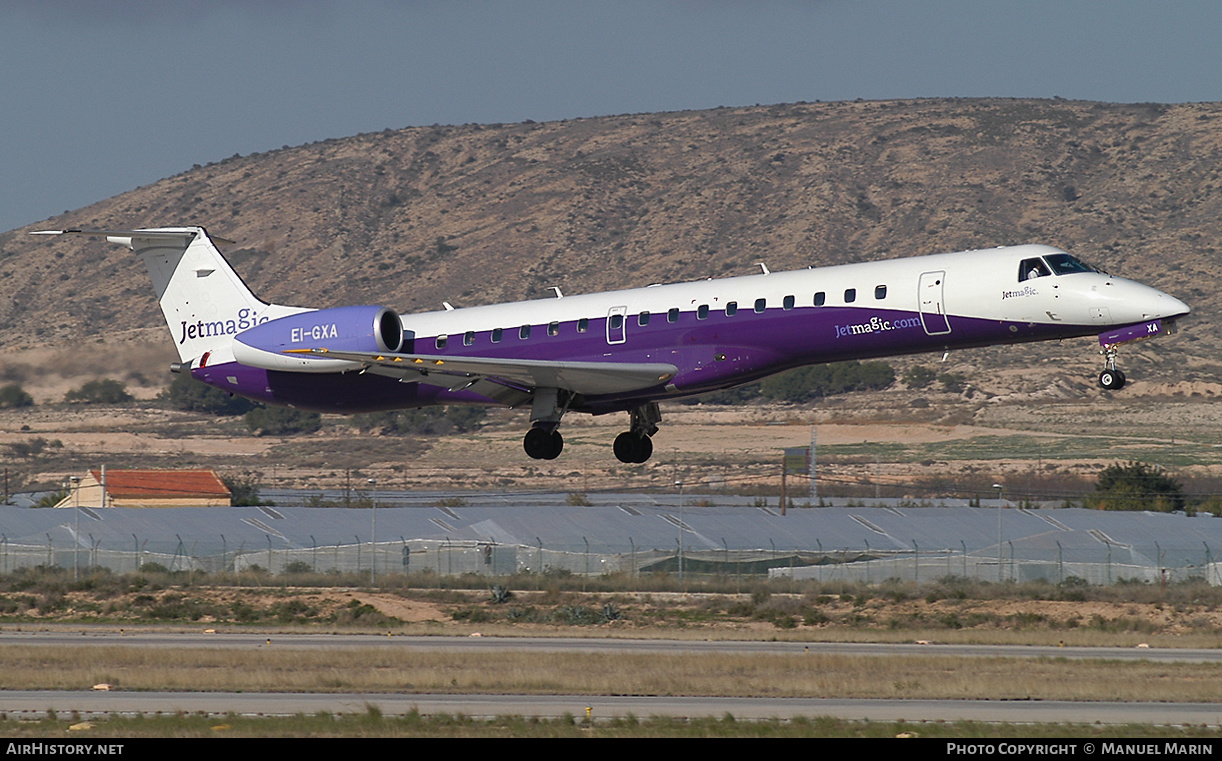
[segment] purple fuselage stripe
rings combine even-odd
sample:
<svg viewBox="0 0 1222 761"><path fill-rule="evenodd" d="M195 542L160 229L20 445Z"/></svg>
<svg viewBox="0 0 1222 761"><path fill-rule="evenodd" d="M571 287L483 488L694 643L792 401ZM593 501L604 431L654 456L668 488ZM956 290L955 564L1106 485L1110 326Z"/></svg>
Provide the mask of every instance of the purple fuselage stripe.
<svg viewBox="0 0 1222 761"><path fill-rule="evenodd" d="M1098 326L1016 322L949 316L950 332L929 336L918 313L862 307L803 307L789 310L771 309L759 314L744 310L731 317L718 310L699 320L695 312L684 312L671 324L664 313L651 315L649 325L639 326L635 313L624 318L624 343L607 344L606 318L590 319L587 332L577 332L577 321L560 323L555 335L548 335L547 325L532 326L530 339L520 339L517 328L503 330L502 341L492 344L490 331L477 332L472 345L464 345L463 335L449 335L446 349L435 349L435 337L415 336L412 352L426 354L562 361L613 362L665 362L680 368L669 390L661 386L625 394L581 397L569 409L597 413L631 409L649 400L684 397L748 383L787 369L810 364L1093 335L1099 332ZM496 404L479 394L418 383L406 383L368 373L298 373L264 370L233 363L192 369L193 376L220 389L262 402L323 412L356 413L444 404Z"/></svg>

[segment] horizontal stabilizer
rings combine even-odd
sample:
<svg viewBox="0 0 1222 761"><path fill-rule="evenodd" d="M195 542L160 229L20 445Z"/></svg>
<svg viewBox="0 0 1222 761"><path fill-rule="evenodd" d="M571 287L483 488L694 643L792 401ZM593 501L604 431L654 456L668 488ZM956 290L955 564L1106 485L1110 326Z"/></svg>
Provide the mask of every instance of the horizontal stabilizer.
<svg viewBox="0 0 1222 761"><path fill-rule="evenodd" d="M59 230L32 231L30 235L44 235L48 236L71 235L86 237L104 237L113 242L130 246L130 239L135 238L141 238L153 240L190 240L204 230L198 227L185 227L183 228L167 228L120 230L69 229ZM233 241L213 236L209 236L212 241L225 245L232 245Z"/></svg>

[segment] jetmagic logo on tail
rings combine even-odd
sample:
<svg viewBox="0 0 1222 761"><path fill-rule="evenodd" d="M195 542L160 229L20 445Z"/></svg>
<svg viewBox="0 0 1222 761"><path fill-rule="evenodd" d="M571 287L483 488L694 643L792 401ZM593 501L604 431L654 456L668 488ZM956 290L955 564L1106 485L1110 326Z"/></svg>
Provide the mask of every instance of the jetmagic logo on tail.
<svg viewBox="0 0 1222 761"><path fill-rule="evenodd" d="M236 319L221 320L204 322L200 321L194 324L190 324L185 321L181 322L181 335L178 343L182 344L189 339L205 338L226 335L233 335L259 324L267 322L270 318L259 316L256 311L248 308L238 309Z"/></svg>

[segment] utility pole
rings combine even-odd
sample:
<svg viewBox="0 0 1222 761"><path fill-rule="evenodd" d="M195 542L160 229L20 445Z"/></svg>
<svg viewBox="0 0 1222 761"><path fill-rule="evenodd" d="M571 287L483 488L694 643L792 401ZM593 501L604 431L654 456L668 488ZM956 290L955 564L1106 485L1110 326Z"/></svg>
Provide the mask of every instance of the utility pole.
<svg viewBox="0 0 1222 761"><path fill-rule="evenodd" d="M371 587L376 586L376 479L368 477L367 482L370 488L371 496L371 563L370 567Z"/></svg>

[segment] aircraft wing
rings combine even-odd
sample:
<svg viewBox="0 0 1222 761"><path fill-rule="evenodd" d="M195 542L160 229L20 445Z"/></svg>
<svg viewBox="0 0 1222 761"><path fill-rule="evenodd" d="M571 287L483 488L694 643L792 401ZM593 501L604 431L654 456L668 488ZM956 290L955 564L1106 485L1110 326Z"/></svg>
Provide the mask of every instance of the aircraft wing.
<svg viewBox="0 0 1222 761"><path fill-rule="evenodd" d="M409 382L418 382L445 387L453 391L469 389L506 403L525 400L536 387L557 388L584 395L597 395L629 392L658 386L672 379L679 369L673 364L662 363L589 362L443 356L437 355L335 351L320 348L287 351L295 356L336 359L362 363L365 371Z"/></svg>

